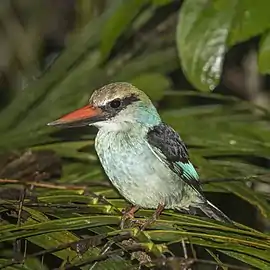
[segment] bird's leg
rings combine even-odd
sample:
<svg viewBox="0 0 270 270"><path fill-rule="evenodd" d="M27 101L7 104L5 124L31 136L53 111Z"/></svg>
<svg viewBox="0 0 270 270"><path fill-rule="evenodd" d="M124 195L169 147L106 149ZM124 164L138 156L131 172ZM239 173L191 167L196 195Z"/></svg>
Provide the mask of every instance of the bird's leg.
<svg viewBox="0 0 270 270"><path fill-rule="evenodd" d="M141 230L143 230L150 225L156 221L159 217L163 210L164 210L165 206L164 204L159 204L156 210L152 216L151 218L147 219L141 227Z"/></svg>
<svg viewBox="0 0 270 270"><path fill-rule="evenodd" d="M128 219L133 219L134 217L135 212L139 210L139 207L138 206L134 206L132 205L131 207L129 206L122 210L122 215L123 213L120 224L120 228L123 229L124 227L125 221Z"/></svg>

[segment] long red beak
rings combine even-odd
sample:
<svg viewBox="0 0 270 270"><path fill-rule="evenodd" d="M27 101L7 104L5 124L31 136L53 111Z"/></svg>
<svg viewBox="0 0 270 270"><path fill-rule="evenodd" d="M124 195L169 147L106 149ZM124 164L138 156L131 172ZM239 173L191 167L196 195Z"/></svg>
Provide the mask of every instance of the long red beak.
<svg viewBox="0 0 270 270"><path fill-rule="evenodd" d="M95 122L102 119L99 118L103 115L103 114L101 109L88 105L63 116L59 119L50 123L48 123L48 125L53 126L62 125L60 126L72 127L85 126Z"/></svg>

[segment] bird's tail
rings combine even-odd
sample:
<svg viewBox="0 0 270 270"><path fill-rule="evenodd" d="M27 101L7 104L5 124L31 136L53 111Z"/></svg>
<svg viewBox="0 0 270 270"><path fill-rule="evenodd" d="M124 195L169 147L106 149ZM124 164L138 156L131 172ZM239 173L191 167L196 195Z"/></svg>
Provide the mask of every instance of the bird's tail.
<svg viewBox="0 0 270 270"><path fill-rule="evenodd" d="M199 206L198 206L202 212L210 218L220 221L229 223L233 224L232 220L228 217L220 210L210 202L208 201L207 201Z"/></svg>

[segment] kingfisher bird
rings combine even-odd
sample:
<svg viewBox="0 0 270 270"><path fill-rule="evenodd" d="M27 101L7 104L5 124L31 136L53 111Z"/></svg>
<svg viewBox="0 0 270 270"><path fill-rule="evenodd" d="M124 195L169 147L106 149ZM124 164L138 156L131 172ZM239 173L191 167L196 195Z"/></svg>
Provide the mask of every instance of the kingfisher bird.
<svg viewBox="0 0 270 270"><path fill-rule="evenodd" d="M222 222L233 223L230 219L220 210L205 198L197 173L189 158L188 150L178 133L171 127L162 121L160 116L150 99L145 93L129 83L123 82L116 82L104 86L94 91L86 106L68 114L55 121L48 124L53 126L76 127L92 125L99 129L95 139L95 149L105 172L113 185L126 200L131 203L131 207L125 211L122 218L121 227L126 219L134 218L135 213L139 208L155 209L153 216L148 222L149 224L156 220L164 209L176 210L196 215L196 210L200 209L206 216Z"/></svg>

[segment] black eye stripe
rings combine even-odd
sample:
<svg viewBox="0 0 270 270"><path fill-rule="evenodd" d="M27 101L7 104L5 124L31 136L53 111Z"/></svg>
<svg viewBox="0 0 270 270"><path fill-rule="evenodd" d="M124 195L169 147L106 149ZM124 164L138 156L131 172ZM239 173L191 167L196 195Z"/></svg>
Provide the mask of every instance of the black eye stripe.
<svg viewBox="0 0 270 270"><path fill-rule="evenodd" d="M125 98L121 99L122 107L124 107L124 108L128 106L128 105L133 103L134 102L139 101L139 99L137 95L133 94L129 95L131 96L123 97Z"/></svg>
<svg viewBox="0 0 270 270"><path fill-rule="evenodd" d="M117 98L113 100L110 101L106 104L101 107L100 107L103 111L107 113L108 117L109 118L113 117L119 113L121 111L126 108L126 107L134 102L139 101L138 95L132 94L131 95L123 98L124 99L119 99ZM117 101L118 104L118 100L120 102L119 106L111 106L113 101L113 103ZM115 103L114 105L116 105Z"/></svg>

